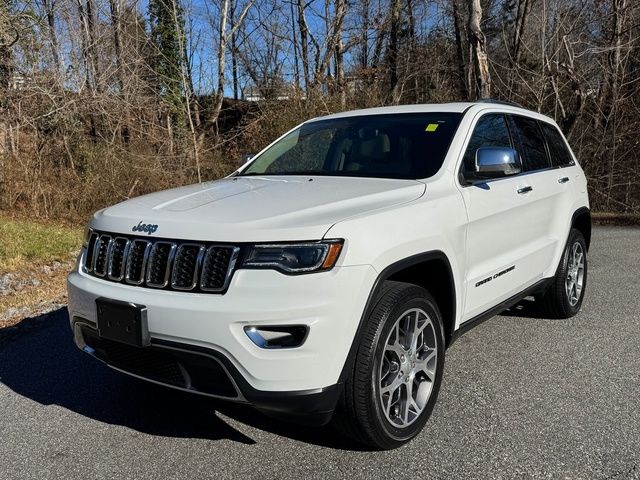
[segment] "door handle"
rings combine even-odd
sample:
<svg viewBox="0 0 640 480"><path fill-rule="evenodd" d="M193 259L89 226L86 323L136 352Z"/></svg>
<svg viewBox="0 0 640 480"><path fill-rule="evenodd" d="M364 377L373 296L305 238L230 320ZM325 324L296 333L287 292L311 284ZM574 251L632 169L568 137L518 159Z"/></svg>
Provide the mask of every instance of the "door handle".
<svg viewBox="0 0 640 480"><path fill-rule="evenodd" d="M558 183L563 184L569 182L569 177L562 177L558 179Z"/></svg>
<svg viewBox="0 0 640 480"><path fill-rule="evenodd" d="M530 186L523 186L525 187L518 188L517 193L520 194L524 194L532 191L534 187Z"/></svg>

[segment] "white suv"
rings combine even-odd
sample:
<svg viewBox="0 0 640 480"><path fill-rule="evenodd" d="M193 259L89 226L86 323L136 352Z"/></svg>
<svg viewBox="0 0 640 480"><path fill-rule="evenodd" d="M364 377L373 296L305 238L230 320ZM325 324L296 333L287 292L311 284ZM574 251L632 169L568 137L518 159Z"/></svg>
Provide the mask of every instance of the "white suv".
<svg viewBox="0 0 640 480"><path fill-rule="evenodd" d="M160 384L251 405L264 412L315 424L334 422L354 438L377 448L395 448L419 434L431 413L441 384L446 347L464 330L532 295L551 317L569 317L578 313L585 293L591 225L585 176L556 124L548 117L507 104L481 102L389 107L347 112L311 120L286 133L228 178L139 197L95 213L78 264L68 279L70 321L78 347L120 371Z"/></svg>

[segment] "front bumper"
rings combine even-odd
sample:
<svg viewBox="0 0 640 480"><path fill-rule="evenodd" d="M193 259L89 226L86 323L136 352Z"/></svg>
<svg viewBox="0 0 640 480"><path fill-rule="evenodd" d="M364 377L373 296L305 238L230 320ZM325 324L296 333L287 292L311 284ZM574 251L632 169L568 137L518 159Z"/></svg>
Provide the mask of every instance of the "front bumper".
<svg viewBox="0 0 640 480"><path fill-rule="evenodd" d="M69 313L77 344L83 349L86 345L82 332L84 328L96 328L96 298L104 297L146 306L152 348L196 352L220 363L238 390L237 399L269 410L317 410L337 401L338 382L369 294L377 275L370 265L335 267L332 271L307 275L289 276L270 270L237 270L226 293L222 295L163 291L114 283L89 276L77 270L68 276ZM286 349L264 349L255 345L244 332L244 326L305 325L309 327L308 337L300 347ZM110 359L100 358L108 364Z"/></svg>
<svg viewBox="0 0 640 480"><path fill-rule="evenodd" d="M100 338L95 327L76 317L73 321L73 329L75 342L80 349L115 369L132 376L165 386L235 402L246 403L271 416L284 418L308 425L324 425L330 420L341 393L341 385L337 384L320 389L288 392L270 392L257 390L250 386L229 360L218 351L172 342L155 340L149 347L139 348Z"/></svg>

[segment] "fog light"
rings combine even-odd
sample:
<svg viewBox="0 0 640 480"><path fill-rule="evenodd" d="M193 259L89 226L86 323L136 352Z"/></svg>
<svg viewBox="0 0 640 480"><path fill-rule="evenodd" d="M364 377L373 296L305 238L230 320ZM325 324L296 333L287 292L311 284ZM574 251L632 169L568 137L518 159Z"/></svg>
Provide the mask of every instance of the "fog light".
<svg viewBox="0 0 640 480"><path fill-rule="evenodd" d="M261 348L269 349L290 348L299 347L305 341L308 331L308 327L299 325L293 326L248 326L244 327L244 331L254 344Z"/></svg>

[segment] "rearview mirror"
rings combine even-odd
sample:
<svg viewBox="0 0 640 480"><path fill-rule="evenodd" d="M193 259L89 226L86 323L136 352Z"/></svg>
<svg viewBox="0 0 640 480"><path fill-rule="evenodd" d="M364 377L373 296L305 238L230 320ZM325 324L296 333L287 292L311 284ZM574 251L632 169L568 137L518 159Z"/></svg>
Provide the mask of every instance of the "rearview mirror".
<svg viewBox="0 0 640 480"><path fill-rule="evenodd" d="M507 147L482 147L476 150L476 176L483 178L496 178L513 175L517 174L521 172L521 163L517 153L514 149Z"/></svg>

